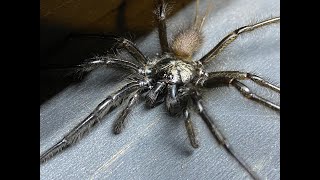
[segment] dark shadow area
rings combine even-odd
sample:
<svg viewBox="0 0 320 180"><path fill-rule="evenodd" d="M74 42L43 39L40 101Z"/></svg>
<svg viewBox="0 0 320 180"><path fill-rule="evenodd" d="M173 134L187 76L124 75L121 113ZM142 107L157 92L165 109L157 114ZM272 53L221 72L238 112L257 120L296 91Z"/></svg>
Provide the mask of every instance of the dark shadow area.
<svg viewBox="0 0 320 180"><path fill-rule="evenodd" d="M74 65L80 64L85 60L95 55L105 54L113 45L112 41L103 39L83 38L71 38L71 34L75 33L80 34L84 34L88 33L93 34L101 34L106 32L83 32L83 30L67 27L63 25L51 22L48 22L40 18L40 105L72 83L76 83L85 77L86 73L80 79L75 72ZM126 3L124 0L118 8L117 25L117 32L108 32L108 34L112 34L119 35L127 31L125 24L124 13L126 7Z"/></svg>
<svg viewBox="0 0 320 180"><path fill-rule="evenodd" d="M81 81L78 74L75 74L76 70L73 66L79 64L92 57L96 55L104 55L108 53L114 47L115 41L110 39L82 38L69 38L70 33L77 32L73 30L60 28L53 26L43 25L42 23L41 28L42 32L40 36L40 97L40 104L47 100L54 95L72 83L76 82ZM52 29L53 35L49 35L50 33L50 29ZM102 34L100 33L94 33L97 34ZM42 39L41 35L44 37Z"/></svg>
<svg viewBox="0 0 320 180"><path fill-rule="evenodd" d="M78 30L42 22L40 25L40 104L41 104L59 92L72 83L80 82L81 80L75 73L74 65L81 64L85 60L95 55L99 55L106 54L107 51L111 49L114 44L112 40L87 38L70 38L70 33L89 33L87 32L82 32ZM101 34L101 32L89 32L93 33Z"/></svg>
<svg viewBox="0 0 320 180"><path fill-rule="evenodd" d="M84 38L71 38L70 34L102 34L106 32L85 32L81 30L68 27L56 23L48 22L44 20L40 20L40 105L72 83L76 83L82 80L75 73L74 65L80 64L85 60L95 55L100 55L104 54L114 46L114 41L106 39ZM120 35L126 32L123 14L119 13L119 18L118 16L117 21L119 31L115 32L110 32L107 34ZM123 12L125 7L125 2L119 8L119 12ZM142 35L141 31L134 34ZM86 75L84 74L82 78Z"/></svg>
<svg viewBox="0 0 320 180"><path fill-rule="evenodd" d="M128 38L133 41L150 32L150 31L156 27L147 27L144 29L133 30L136 28L129 27L128 24L133 22L127 22L126 17L130 17L129 10L132 10L127 1L123 1L117 8L111 11L117 11L116 22L116 30L110 30L106 29L105 32L96 32L88 30L78 29L73 28L40 17L40 105L61 91L66 87L72 83L76 83L82 80L73 74L75 69L69 67L80 64L85 60L92 57L92 56L106 54L106 52L110 50L114 44L111 40L87 38L74 38L70 39L69 36L71 33L82 34L90 33L91 34L110 34ZM173 12L168 15L172 16L182 8L187 5L190 0L186 0L175 4ZM148 3L140 5L148 7ZM111 12L106 12L106 16L109 16ZM149 9L151 13L153 9ZM147 26L147 21L144 26Z"/></svg>

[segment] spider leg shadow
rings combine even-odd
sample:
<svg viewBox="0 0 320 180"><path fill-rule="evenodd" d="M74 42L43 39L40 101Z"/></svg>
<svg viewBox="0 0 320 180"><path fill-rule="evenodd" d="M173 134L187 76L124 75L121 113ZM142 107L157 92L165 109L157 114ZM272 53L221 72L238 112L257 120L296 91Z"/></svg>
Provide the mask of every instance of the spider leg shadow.
<svg viewBox="0 0 320 180"><path fill-rule="evenodd" d="M165 120L165 125L164 132L162 132L165 137L164 141L163 141L162 141L164 145L162 146L168 146L168 149L172 152L170 153L176 154L177 157L181 156L186 157L188 157L192 155L196 149L192 147L189 141L187 132L185 126L184 118L181 114L180 116L169 117L168 113L167 113L163 116L167 116ZM165 141L167 141L169 142L165 142Z"/></svg>

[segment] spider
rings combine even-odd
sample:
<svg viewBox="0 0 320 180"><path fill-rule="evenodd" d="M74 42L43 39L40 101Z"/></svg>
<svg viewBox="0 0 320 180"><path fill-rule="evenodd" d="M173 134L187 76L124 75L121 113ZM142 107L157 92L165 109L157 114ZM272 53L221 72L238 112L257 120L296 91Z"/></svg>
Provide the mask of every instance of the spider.
<svg viewBox="0 0 320 180"><path fill-rule="evenodd" d="M118 118L115 122L113 130L115 134L121 133L125 126L125 120L132 109L142 97L147 107L152 108L164 103L170 115L175 116L183 116L188 136L190 143L193 148L198 148L199 144L195 134L193 124L190 115L190 109L194 106L198 113L222 147L249 173L252 178L258 179L256 173L238 156L224 136L210 117L202 103L201 98L201 89L206 88L212 88L218 86L233 86L243 95L248 98L264 105L276 111L280 111L280 106L253 93L241 80L251 80L259 85L266 87L276 92L280 93L280 88L263 79L263 78L251 73L236 71L205 72L205 66L212 60L227 46L241 34L254 30L272 23L279 23L280 17L271 18L255 24L242 27L235 30L224 38L211 50L204 56L198 60L192 60L194 54L199 48L203 41L202 28L206 15L198 16L198 7L194 22L190 27L182 31L176 36L171 44L168 44L166 28L167 5L163 0L159 0L155 13L157 17L161 50L161 54L149 59L129 40L122 37L96 36L102 38L112 38L116 40L118 47L125 49L134 57L135 62L131 62L111 56L97 56L78 66L84 71L90 71L101 66L119 68L132 73L128 83L118 90L110 95L103 101L79 124L68 133L62 140L46 151L40 157L40 163L44 162L62 150L78 141L82 136L87 131L113 109L122 104L126 98L130 98L128 102Z"/></svg>

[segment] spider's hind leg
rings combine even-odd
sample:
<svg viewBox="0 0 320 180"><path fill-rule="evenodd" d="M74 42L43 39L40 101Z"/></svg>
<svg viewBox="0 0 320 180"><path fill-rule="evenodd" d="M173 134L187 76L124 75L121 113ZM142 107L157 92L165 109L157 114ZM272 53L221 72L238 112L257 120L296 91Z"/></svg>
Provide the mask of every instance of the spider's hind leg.
<svg viewBox="0 0 320 180"><path fill-rule="evenodd" d="M205 14L200 17L199 14L199 0L197 0L196 3L196 13L194 22L193 26L196 30L201 31L203 26L203 24L208 15L211 10L212 10L213 6L212 2L210 2L207 6L205 13Z"/></svg>

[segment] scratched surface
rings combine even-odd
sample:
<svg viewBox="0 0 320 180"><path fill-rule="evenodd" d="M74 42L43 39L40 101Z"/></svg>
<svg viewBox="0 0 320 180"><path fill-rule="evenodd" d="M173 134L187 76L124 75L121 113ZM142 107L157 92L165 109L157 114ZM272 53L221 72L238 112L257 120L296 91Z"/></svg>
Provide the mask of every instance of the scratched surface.
<svg viewBox="0 0 320 180"><path fill-rule="evenodd" d="M195 113L191 114L197 130L197 136L200 142L200 147L194 151L190 146L182 119L168 116L163 105L148 111L141 102L129 116L126 128L122 134L116 136L112 132L112 126L114 119L118 116L118 111L114 111L103 119L99 125L92 129L91 133L85 137L78 143L39 167L42 180L53 179L215 179L249 179L247 173L219 146L210 133L205 124ZM231 87L223 87L214 89L203 91L204 103L209 112L239 155L264 179L280 179L280 115L270 109L244 98L238 91ZM60 139L71 129L87 115L109 94L125 83L118 81L126 76L115 70L98 69L92 73L79 84L71 86L44 104L40 108L40 137L41 152L47 149ZM238 70L256 73L280 86L280 32L279 23L258 30L252 33L241 36L211 63L207 71L220 70ZM238 27L274 16L280 15L279 0L259 0L255 1L245 0L216 0L212 2L214 7L204 26L204 31L206 38L203 46L194 59L197 59L203 55L228 33ZM171 18L168 28L171 37L172 32L193 19L194 2ZM137 42L142 51L152 57L159 49L157 34L154 32ZM278 95L246 81L245 83L261 95L275 102L280 103ZM200 6L203 11L207 5L205 1L201 1Z"/></svg>

